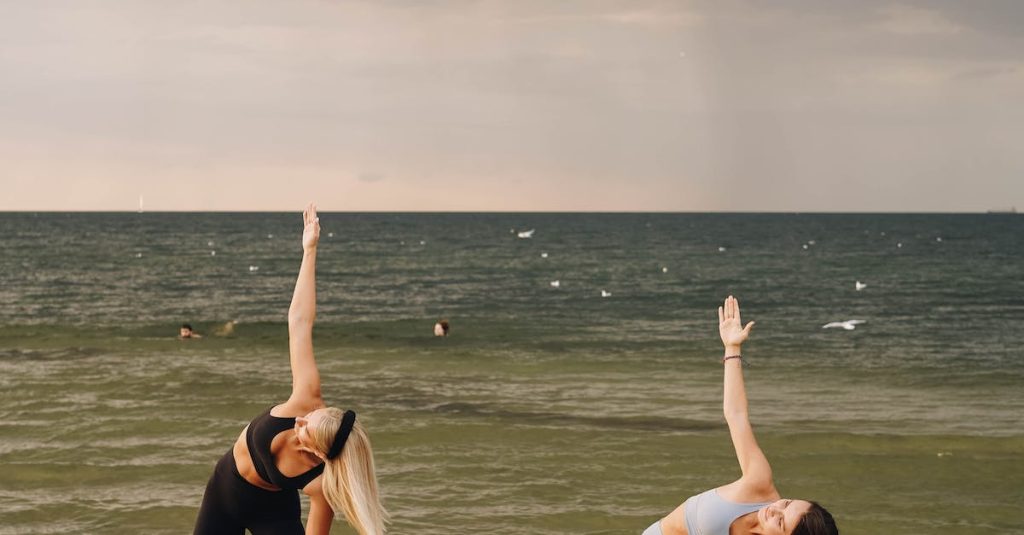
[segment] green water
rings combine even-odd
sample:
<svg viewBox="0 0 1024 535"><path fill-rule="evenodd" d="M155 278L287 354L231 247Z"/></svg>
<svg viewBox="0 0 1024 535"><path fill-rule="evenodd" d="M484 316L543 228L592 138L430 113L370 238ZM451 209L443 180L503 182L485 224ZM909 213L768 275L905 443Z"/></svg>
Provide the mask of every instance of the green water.
<svg viewBox="0 0 1024 535"><path fill-rule="evenodd" d="M714 308L727 292L741 296L746 319L758 320L745 368L753 422L783 495L819 500L835 514L843 534L1024 533L1024 365L1019 328L1024 317L1022 225L1016 218L971 216L803 216L499 214L483 215L323 214L316 349L328 402L357 409L370 431L394 533L637 533L691 495L732 480L739 473L721 414L721 374ZM33 214L0 214L0 408L0 533L189 533L212 466L254 414L288 396L289 383L285 314L298 263L292 214L57 214L42 228ZM191 321L207 338L185 342L173 338L181 321ZM857 317L868 321L853 331L821 330L823 323ZM440 315L452 319L453 337L432 339L431 326ZM211 334L231 318L240 321L230 337ZM533 240L517 240L508 230L536 227ZM350 533L337 521L333 532Z"/></svg>

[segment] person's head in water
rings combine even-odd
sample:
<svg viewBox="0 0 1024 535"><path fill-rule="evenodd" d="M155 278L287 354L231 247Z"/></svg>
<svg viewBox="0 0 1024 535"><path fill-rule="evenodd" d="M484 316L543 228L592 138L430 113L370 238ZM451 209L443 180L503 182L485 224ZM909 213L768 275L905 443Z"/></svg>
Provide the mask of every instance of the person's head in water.
<svg viewBox="0 0 1024 535"><path fill-rule="evenodd" d="M450 327L449 323L446 319L442 319L437 322L434 327L434 335L440 337L448 336Z"/></svg>
<svg viewBox="0 0 1024 535"><path fill-rule="evenodd" d="M371 445L363 426L353 414L349 433L340 452L330 459L329 455L345 419L345 413L338 408L328 407L315 410L302 417L296 418L295 427L296 437L302 449L311 453L325 461L322 485L324 496L335 513L343 513L348 522L362 535L382 535L388 515L380 500Z"/></svg>
<svg viewBox="0 0 1024 535"><path fill-rule="evenodd" d="M758 510L756 516L760 530L763 535L838 535L838 529L831 514L817 503L812 501L781 499Z"/></svg>
<svg viewBox="0 0 1024 535"><path fill-rule="evenodd" d="M195 333L191 325L187 323L181 325L179 332L179 338L185 339L188 338L194 338L199 337L197 333Z"/></svg>

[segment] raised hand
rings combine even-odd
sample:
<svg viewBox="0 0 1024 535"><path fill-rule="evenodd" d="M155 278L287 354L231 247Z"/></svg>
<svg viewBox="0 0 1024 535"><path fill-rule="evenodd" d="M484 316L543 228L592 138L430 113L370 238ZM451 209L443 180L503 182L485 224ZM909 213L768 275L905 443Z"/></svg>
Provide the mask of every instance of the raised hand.
<svg viewBox="0 0 1024 535"><path fill-rule="evenodd" d="M745 327L742 325L738 300L730 295L725 301L723 306L718 307L720 336L727 350L738 350L742 343L746 341L755 322L751 321Z"/></svg>
<svg viewBox="0 0 1024 535"><path fill-rule="evenodd" d="M303 220L304 228L302 238L302 245L304 250L314 249L318 243L320 228L315 205L312 202L308 204L303 213Z"/></svg>

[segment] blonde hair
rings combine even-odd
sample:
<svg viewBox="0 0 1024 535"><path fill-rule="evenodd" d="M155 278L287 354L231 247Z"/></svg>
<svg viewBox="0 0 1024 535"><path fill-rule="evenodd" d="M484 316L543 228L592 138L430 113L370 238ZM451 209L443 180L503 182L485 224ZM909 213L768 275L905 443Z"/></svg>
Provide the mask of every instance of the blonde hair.
<svg viewBox="0 0 1024 535"><path fill-rule="evenodd" d="M384 535L389 516L381 503L376 479L372 448L368 437L361 423L357 419L340 455L334 459L325 461L322 484L324 496L335 513L342 512L348 522L362 535ZM321 452L328 452L342 421L343 413L339 408L330 407L325 409L325 415L311 435L315 446Z"/></svg>

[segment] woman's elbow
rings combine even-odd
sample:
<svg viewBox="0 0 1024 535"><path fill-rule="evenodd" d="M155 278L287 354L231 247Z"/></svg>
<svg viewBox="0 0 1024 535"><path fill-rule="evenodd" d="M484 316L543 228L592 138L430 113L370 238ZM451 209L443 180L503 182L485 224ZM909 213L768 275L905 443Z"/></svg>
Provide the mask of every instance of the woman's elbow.
<svg viewBox="0 0 1024 535"><path fill-rule="evenodd" d="M748 411L743 409L725 409L723 412L725 418L727 422L731 423L735 423L748 422L749 418Z"/></svg>

